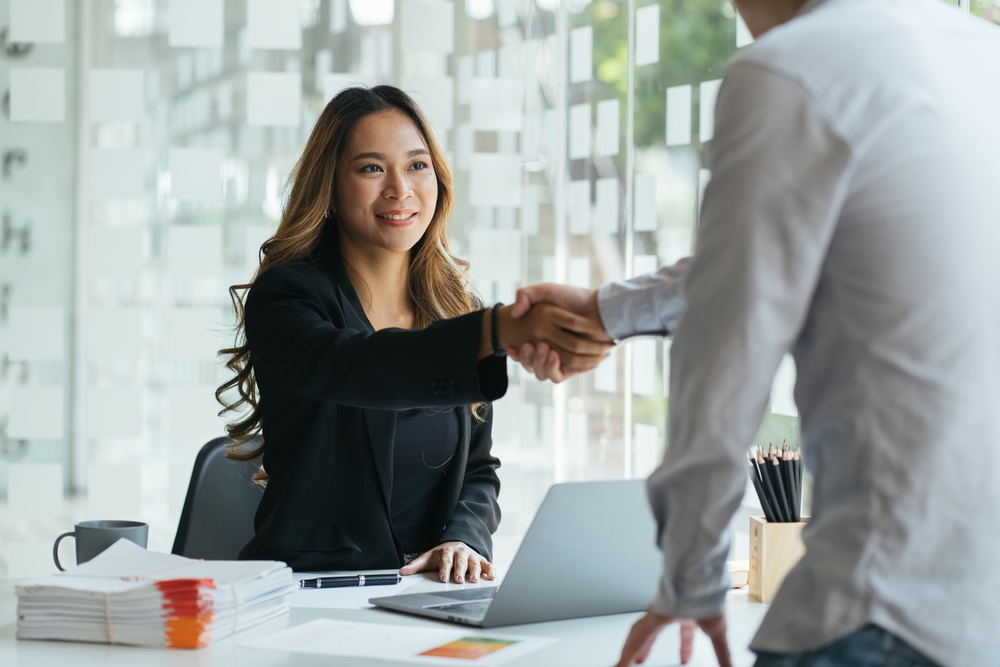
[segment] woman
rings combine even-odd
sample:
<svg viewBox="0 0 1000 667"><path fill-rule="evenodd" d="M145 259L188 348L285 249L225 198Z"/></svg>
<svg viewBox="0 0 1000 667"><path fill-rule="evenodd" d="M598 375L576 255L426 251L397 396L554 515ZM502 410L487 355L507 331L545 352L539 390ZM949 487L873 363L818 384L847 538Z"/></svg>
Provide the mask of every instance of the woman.
<svg viewBox="0 0 1000 667"><path fill-rule="evenodd" d="M403 575L436 567L443 582L492 578L491 535L499 524L497 459L491 456L491 401L505 394L507 383L504 349L543 339L559 350L562 366L581 369L597 366L608 346L573 334L600 336L587 321L553 306L539 305L516 320L505 306L486 310L468 293L464 264L447 251L446 223L452 204L451 176L442 152L418 107L406 94L391 86L346 89L332 100L321 115L290 178L291 191L277 233L263 245L261 266L253 283L231 287L244 344L224 351L236 376L216 392L226 409L250 408L250 414L229 426L229 435L239 444L261 431L265 443L252 451L229 454L244 461L263 455L261 473L268 483L255 518L256 535L239 554L243 558L283 560L297 570L348 570L403 567ZM235 403L223 399L229 388L240 392ZM250 287L244 307L237 291Z"/></svg>

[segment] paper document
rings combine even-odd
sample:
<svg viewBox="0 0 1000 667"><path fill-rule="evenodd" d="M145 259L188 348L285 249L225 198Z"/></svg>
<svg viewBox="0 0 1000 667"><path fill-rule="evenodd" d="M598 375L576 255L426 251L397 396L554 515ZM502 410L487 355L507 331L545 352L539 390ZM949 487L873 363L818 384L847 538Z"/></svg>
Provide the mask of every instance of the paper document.
<svg viewBox="0 0 1000 667"><path fill-rule="evenodd" d="M321 655L364 658L419 664L442 665L500 665L554 643L557 639L510 635L485 631L471 631L467 629L440 629L424 626L410 626L348 622L323 618L237 644L243 648L275 650Z"/></svg>

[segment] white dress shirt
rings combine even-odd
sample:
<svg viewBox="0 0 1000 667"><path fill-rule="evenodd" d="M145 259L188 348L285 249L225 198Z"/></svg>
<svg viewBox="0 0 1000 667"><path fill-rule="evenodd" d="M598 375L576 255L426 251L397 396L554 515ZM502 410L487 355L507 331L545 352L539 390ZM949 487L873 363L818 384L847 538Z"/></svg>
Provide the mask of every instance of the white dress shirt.
<svg viewBox="0 0 1000 667"><path fill-rule="evenodd" d="M726 591L727 526L747 487L744 460L764 414L773 377L783 354L791 349L798 369L795 397L801 417L802 451L815 481L812 518L803 532L807 553L786 578L751 647L786 654L817 648L874 622L944 666L1000 665L1000 136L1000 29L936 0L824 0L809 2L797 18L770 31L737 56L720 89L709 157L713 176L706 190L693 263L685 280L674 269L601 288L599 305L604 324L613 337L672 329L686 298L671 350L669 448L647 484L664 554L664 574L653 609L679 617L707 617L723 611Z"/></svg>

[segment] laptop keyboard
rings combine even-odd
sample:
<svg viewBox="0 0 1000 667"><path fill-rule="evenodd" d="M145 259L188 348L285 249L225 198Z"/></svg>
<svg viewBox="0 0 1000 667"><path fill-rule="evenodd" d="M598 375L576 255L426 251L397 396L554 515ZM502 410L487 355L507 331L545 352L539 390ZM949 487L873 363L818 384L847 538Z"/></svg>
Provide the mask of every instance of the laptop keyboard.
<svg viewBox="0 0 1000 667"><path fill-rule="evenodd" d="M455 615L471 618L483 618L492 603L492 599L472 601L430 606L426 608L441 612L451 613Z"/></svg>

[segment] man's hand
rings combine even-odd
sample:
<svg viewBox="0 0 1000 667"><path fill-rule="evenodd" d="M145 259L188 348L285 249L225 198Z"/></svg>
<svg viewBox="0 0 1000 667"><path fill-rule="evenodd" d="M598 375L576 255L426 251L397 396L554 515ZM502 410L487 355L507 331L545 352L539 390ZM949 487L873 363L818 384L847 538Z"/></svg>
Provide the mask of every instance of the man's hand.
<svg viewBox="0 0 1000 667"><path fill-rule="evenodd" d="M663 616L650 611L633 625L623 648L620 660L615 667L624 667L645 662L657 637L662 629L677 620L669 616ZM692 653L695 627L699 627L711 638L720 667L732 667L726 634L727 629L725 615L720 615L695 621L680 620L681 644L681 663L686 664L690 659Z"/></svg>
<svg viewBox="0 0 1000 667"><path fill-rule="evenodd" d="M585 318L593 323L595 332L591 334L593 338L607 342L611 340L604 329L597 303L597 290L593 290L551 283L547 283L521 288L518 292L511 314L516 318L523 316L537 303L551 303ZM507 349L508 355L541 381L550 380L559 383L578 373L562 367L559 355L545 342L535 345L529 342L518 348Z"/></svg>

